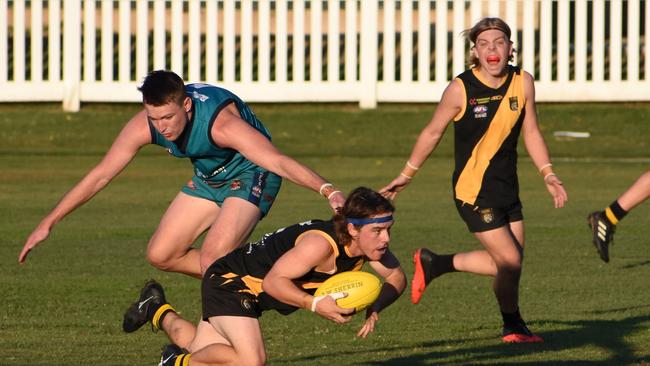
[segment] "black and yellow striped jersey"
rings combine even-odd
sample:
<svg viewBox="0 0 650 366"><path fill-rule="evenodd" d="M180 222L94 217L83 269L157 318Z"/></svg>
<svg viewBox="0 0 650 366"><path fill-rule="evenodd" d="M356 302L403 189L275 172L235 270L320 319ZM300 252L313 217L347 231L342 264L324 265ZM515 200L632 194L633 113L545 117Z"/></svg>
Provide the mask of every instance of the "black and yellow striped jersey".
<svg viewBox="0 0 650 366"><path fill-rule="evenodd" d="M480 80L478 70L470 69L459 75L454 81L461 83L465 96L465 102L461 111L454 119L455 141L455 168L453 179L455 198L463 202L482 207L504 207L519 201L519 188L517 174L517 141L525 114L524 107L526 103L524 88L523 72L517 67L509 66L508 73L502 85L497 88L490 88Z"/></svg>
<svg viewBox="0 0 650 366"><path fill-rule="evenodd" d="M333 275L340 272L360 270L365 262L365 256L350 257L347 245L340 244L335 233L333 221L311 220L286 227L265 235L260 241L248 244L235 250L215 262L210 270L220 274L224 279L241 280L245 285L245 291L258 297L262 310L274 309L286 315L298 309L293 306L279 302L262 291L262 283L264 278L278 259L285 253L295 246L302 236L309 233L314 233L320 235L327 240L332 247L335 255L335 270L331 273L320 272L313 269L293 282L308 293L313 294L320 284Z"/></svg>

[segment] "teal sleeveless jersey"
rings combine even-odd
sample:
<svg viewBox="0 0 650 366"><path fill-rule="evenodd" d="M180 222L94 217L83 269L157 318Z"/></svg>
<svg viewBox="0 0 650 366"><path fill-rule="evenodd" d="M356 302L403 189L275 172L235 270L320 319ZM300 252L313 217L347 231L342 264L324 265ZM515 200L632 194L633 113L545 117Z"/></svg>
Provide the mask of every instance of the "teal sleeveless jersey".
<svg viewBox="0 0 650 366"><path fill-rule="evenodd" d="M170 141L166 139L149 123L153 143L164 147L171 155L181 158L189 158L194 166L195 175L202 180L218 183L230 180L238 176L245 171L258 168L256 164L250 161L237 151L232 149L219 147L213 140L210 133L215 119L219 112L230 103L235 104L242 119L270 140L270 133L245 103L234 94L225 89L206 84L188 84L186 88L187 94L192 100L192 118L187 124L183 132L176 141Z"/></svg>

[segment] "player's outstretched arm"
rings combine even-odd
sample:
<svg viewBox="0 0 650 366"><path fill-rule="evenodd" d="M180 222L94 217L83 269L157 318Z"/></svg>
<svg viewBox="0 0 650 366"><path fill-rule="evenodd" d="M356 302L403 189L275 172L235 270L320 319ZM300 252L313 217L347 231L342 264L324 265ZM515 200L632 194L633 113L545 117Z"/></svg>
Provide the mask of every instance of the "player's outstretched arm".
<svg viewBox="0 0 650 366"><path fill-rule="evenodd" d="M405 189L424 162L437 146L441 139L448 125L453 118L460 113L464 99L463 89L459 81L453 80L445 90L430 122L421 132L413 148L410 156L402 172L393 180L378 191L385 197L391 200L395 199L398 193Z"/></svg>
<svg viewBox="0 0 650 366"><path fill-rule="evenodd" d="M328 181L306 166L281 152L263 135L241 119L232 103L219 113L211 131L213 139L219 146L231 148L239 152L252 162L289 180L294 183L318 192L327 198L330 206L334 211L343 206L345 201L344 195L333 187Z"/></svg>
<svg viewBox="0 0 650 366"><path fill-rule="evenodd" d="M145 112L143 111L134 116L124 127L100 163L88 172L85 177L68 192L63 197L47 216L43 219L26 240L18 259L22 264L31 250L48 238L53 226L74 210L89 200L102 189L127 166L141 147L151 142L151 136L148 126Z"/></svg>
<svg viewBox="0 0 650 366"><path fill-rule="evenodd" d="M533 78L529 73L524 72L524 90L526 98L526 114L523 121L522 132L526 148L531 158L542 176L547 189L553 198L554 208L562 208L568 199L568 197L562 182L553 171L547 146L539 129L537 119L535 99L535 92Z"/></svg>

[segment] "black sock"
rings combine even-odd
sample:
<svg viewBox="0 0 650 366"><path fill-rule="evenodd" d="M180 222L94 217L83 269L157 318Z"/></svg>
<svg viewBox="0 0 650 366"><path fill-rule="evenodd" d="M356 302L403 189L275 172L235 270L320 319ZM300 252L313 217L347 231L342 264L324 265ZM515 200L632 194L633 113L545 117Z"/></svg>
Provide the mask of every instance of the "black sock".
<svg viewBox="0 0 650 366"><path fill-rule="evenodd" d="M523 319L521 317L519 310L514 311L516 312L510 313L506 313L502 311L501 312L504 325L513 325L523 323Z"/></svg>
<svg viewBox="0 0 650 366"><path fill-rule="evenodd" d="M614 201L612 204L605 209L606 216L611 223L615 225L627 215L628 211L626 211L622 208L618 202L619 201ZM612 216L614 217L610 217L610 213Z"/></svg>
<svg viewBox="0 0 650 366"><path fill-rule="evenodd" d="M458 271L453 267L453 258L455 254L450 254L448 255L437 255L434 257L434 261L432 261L432 270L433 268L432 274L434 278L446 273Z"/></svg>

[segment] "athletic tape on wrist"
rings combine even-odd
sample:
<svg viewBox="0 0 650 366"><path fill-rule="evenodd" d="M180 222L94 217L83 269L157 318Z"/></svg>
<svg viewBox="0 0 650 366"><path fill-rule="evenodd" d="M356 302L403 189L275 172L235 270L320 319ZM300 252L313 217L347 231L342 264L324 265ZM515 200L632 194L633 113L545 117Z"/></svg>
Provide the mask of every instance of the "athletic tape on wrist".
<svg viewBox="0 0 650 366"><path fill-rule="evenodd" d="M339 299L343 298L347 296L347 294L343 292L335 292L337 293L333 293L325 295L314 297L314 298L311 305L311 311L314 312L316 311L316 306L318 302L329 296L330 297L335 301Z"/></svg>

